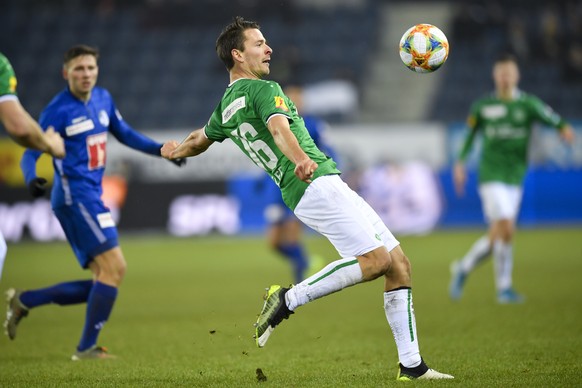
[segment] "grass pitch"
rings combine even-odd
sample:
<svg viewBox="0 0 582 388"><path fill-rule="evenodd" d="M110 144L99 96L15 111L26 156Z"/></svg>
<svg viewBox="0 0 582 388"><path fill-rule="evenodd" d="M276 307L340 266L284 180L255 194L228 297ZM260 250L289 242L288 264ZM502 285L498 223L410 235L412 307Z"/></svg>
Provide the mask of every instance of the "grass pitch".
<svg viewBox="0 0 582 388"><path fill-rule="evenodd" d="M34 310L22 321L15 341L0 337L0 387L90 387L257 387L388 387L406 384L395 381L397 358L396 349L383 311L382 279L356 286L299 308L297 313L278 327L265 348L257 349L252 338L254 321L262 305L263 288L273 283L290 284L291 272L285 261L270 253L262 237L237 238L215 237L185 239L147 236L122 238L121 243L129 268L112 315L98 342L120 358L96 362L70 362L84 322L84 306L44 306ZM528 298L524 305L498 305L495 300L491 262L470 276L463 299L455 304L448 299L449 261L464 254L481 231L441 231L428 236L401 238L402 245L413 264L414 299L421 353L431 367L456 376L453 381L415 382L414 386L497 387L582 387L582 233L581 229L519 230L515 243L515 287ZM38 288L64 281L87 278L90 273L80 270L67 243L11 243L0 287ZM310 251L330 261L337 258L334 248L323 238L311 236L306 240ZM256 369L260 368L267 380L259 382Z"/></svg>

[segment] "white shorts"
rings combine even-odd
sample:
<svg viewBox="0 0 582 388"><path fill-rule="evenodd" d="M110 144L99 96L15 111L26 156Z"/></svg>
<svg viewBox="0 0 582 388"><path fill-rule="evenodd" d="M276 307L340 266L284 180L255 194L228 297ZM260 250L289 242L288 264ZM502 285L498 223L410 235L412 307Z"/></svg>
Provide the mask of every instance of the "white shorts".
<svg viewBox="0 0 582 388"><path fill-rule="evenodd" d="M334 246L342 258L359 256L369 252L383 245L390 251L400 244L399 243L374 210L337 175L330 175L317 178L309 185L295 209L296 216L308 226L325 236Z"/></svg>
<svg viewBox="0 0 582 388"><path fill-rule="evenodd" d="M490 182L479 185L479 192L482 202L483 212L487 221L492 222L505 219L515 220L518 214L522 196L522 187L517 185L511 185L499 182Z"/></svg>

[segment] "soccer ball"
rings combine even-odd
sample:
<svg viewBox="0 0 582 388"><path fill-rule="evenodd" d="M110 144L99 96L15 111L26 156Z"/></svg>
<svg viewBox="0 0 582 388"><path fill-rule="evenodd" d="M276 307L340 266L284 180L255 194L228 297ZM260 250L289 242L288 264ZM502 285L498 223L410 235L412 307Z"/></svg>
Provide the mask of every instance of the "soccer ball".
<svg viewBox="0 0 582 388"><path fill-rule="evenodd" d="M438 69L444 64L448 57L449 51L449 46L448 41L444 33L438 28L430 24L417 24L406 31L402 37L399 45L400 57L402 61L409 69L418 73L428 73L433 72Z"/></svg>

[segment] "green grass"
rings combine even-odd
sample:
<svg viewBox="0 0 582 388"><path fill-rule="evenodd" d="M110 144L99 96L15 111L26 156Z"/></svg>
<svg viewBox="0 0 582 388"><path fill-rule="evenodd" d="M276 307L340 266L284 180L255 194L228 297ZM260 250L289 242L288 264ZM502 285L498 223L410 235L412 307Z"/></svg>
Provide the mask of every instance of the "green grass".
<svg viewBox="0 0 582 388"><path fill-rule="evenodd" d="M122 238L121 242L129 267L110 321L101 334L100 342L120 357L116 360L73 363L70 359L79 338L84 318L84 306L45 306L34 310L22 321L16 341L0 337L0 386L45 387L85 386L184 387L387 387L405 384L394 381L397 361L395 345L383 312L382 280L359 285L304 306L278 328L264 349L254 348L252 324L262 304L263 288L272 283L290 284L292 274L286 263L272 255L261 237L243 238L212 237L185 239L151 236ZM445 382L414 382L412 386L505 387L561 387L582 386L582 233L580 229L521 230L516 237L515 287L529 298L524 305L498 305L495 301L491 263L487 263L470 277L463 300L455 304L448 299L449 261L463 254L479 235L479 231L443 231L424 237L401 238L402 245L413 264L413 288L419 338L423 357L436 369L456 375L456 380ZM11 244L0 287L36 288L67 280L87 278L89 273L79 270L67 243L23 243ZM310 251L331 260L338 257L328 241L312 236L307 240ZM254 371L260 367L269 380L259 384Z"/></svg>

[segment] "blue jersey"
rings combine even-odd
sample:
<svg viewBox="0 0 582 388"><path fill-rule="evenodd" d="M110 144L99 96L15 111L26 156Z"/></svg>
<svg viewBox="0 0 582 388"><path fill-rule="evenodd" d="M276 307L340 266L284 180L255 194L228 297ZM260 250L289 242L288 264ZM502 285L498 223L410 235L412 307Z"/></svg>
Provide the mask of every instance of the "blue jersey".
<svg viewBox="0 0 582 388"><path fill-rule="evenodd" d="M80 202L101 201L102 181L106 160L106 145L109 132L122 143L130 147L152 155L159 156L162 145L136 131L125 122L116 108L113 99L107 90L96 86L92 91L89 101L85 102L74 96L68 88L56 95L41 114L39 122L44 131L50 126L63 137L67 156L63 159L52 159L55 172L51 200L53 208ZM36 162L42 153L31 149L25 151L20 164L27 184L36 177Z"/></svg>

